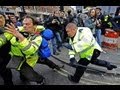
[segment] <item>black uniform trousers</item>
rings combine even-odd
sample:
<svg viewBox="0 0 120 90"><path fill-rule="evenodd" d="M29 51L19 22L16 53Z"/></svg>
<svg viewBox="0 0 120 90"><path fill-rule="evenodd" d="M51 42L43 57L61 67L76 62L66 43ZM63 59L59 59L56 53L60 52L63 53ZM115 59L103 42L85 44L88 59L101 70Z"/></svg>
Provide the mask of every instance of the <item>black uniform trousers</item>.
<svg viewBox="0 0 120 90"><path fill-rule="evenodd" d="M12 78L12 73L10 69L6 68L6 66L8 63L11 57L9 54L7 55L5 56L7 57L0 57L0 74L2 77L4 81L4 85L13 85ZM4 53L3 52L3 54L4 54Z"/></svg>
<svg viewBox="0 0 120 90"><path fill-rule="evenodd" d="M24 81L29 80L30 81L39 82L37 83L42 82L42 80L45 78L43 76L38 74L38 73L34 71L32 67L31 67L26 63L24 63L21 68L20 73L20 78ZM47 58L46 58L43 60L41 60L40 57L37 63L44 64L48 66L53 69L58 67L58 65L57 65L53 62Z"/></svg>
<svg viewBox="0 0 120 90"><path fill-rule="evenodd" d="M93 55L91 59L91 61L90 61L85 58L81 58L78 62L81 66L82 65L86 66L90 63L101 66L106 67L107 67L107 66L109 62L103 60L99 60L96 58L100 55L100 51L96 49L95 49L93 53ZM83 75L86 69L86 67L78 66L76 69L74 76L74 81L79 82L80 79Z"/></svg>
<svg viewBox="0 0 120 90"><path fill-rule="evenodd" d="M53 62L47 58L42 59L40 58L39 57L38 63L46 65L51 68L53 69L59 67L58 65L57 65Z"/></svg>
<svg viewBox="0 0 120 90"><path fill-rule="evenodd" d="M43 82L44 77L36 72L37 71L33 71L35 70L25 62L24 62L22 66L21 65L20 74L21 79L27 80L27 81L40 83Z"/></svg>

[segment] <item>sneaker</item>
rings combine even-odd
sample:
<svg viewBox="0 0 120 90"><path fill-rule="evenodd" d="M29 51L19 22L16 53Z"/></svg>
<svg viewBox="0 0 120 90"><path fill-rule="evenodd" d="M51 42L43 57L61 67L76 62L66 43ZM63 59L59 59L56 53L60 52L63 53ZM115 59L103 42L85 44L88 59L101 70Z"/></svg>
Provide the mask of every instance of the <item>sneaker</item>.
<svg viewBox="0 0 120 90"><path fill-rule="evenodd" d="M78 83L80 82L73 79L75 78L71 75L68 75L68 78L71 82Z"/></svg>

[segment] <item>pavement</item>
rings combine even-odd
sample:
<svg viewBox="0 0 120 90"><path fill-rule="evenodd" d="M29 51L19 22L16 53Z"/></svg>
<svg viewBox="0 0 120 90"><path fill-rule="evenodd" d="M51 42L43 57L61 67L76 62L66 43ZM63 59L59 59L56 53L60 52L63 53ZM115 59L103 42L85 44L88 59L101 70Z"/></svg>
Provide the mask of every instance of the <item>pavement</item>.
<svg viewBox="0 0 120 90"><path fill-rule="evenodd" d="M91 70L87 69L80 81L80 82L76 84L77 83L70 82L67 77L68 73L70 74L74 74L75 70L75 68L69 66L65 64L64 64L57 60L52 57L48 58L57 64L61 66L62 65L64 65L64 68L63 68L66 72L62 73L64 72L58 72L60 71L53 70L47 66L42 64L37 64L34 68L34 70L38 72L40 74L44 76L46 80L46 84L44 85L120 85L120 49L115 49L115 50L104 48L103 49L105 52L100 55L99 59L105 60L117 65L118 67L119 68L110 71L103 67L98 66L90 64L87 66L93 68L96 70ZM30 82L25 83L20 80L19 76L19 72L15 70L12 70L13 77L13 81L14 85L38 85L35 83L28 83ZM69 63L68 52L68 51L65 47L61 48L61 50L60 55L56 55L55 57L56 57L68 63ZM1 77L0 78L0 85L3 85L3 81ZM107 73L102 73L98 71L101 70L105 72ZM78 55L77 57L76 55L76 59L79 59Z"/></svg>

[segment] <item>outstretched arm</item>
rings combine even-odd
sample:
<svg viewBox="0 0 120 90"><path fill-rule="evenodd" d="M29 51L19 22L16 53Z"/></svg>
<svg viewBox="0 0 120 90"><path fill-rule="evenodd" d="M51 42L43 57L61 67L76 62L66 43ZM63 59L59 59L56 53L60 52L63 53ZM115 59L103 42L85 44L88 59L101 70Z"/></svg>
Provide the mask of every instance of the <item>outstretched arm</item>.
<svg viewBox="0 0 120 90"><path fill-rule="evenodd" d="M25 38L21 33L17 30L16 29L14 25L14 24L11 23L6 25L8 26L4 28L8 29L5 31L11 34L17 38L18 38L19 42L23 41Z"/></svg>

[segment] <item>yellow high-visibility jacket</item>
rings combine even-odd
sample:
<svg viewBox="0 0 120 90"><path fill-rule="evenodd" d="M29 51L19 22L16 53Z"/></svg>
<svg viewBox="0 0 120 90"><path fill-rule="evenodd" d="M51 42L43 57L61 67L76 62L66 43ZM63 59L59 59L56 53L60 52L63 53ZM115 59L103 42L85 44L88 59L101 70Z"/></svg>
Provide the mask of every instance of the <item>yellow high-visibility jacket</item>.
<svg viewBox="0 0 120 90"><path fill-rule="evenodd" d="M108 25L110 26L110 28L112 27L112 23L110 21L108 21L109 16L108 15L104 16L104 21L107 22ZM108 22L107 21L108 21Z"/></svg>
<svg viewBox="0 0 120 90"><path fill-rule="evenodd" d="M45 27L41 25L37 25L36 27L35 25L36 31L37 32L41 32L46 29L45 28ZM22 26L18 26L18 28L20 32L24 32L24 27Z"/></svg>
<svg viewBox="0 0 120 90"><path fill-rule="evenodd" d="M98 49L98 50L102 51L101 47L99 46L94 37L90 29L86 27L78 27L77 33L76 34L73 39L73 42L70 37L69 42L69 44L72 46L73 50L69 50L69 54L70 58L75 57L75 54L79 54L80 58L85 58L89 60L91 60L91 58L93 54L94 49Z"/></svg>
<svg viewBox="0 0 120 90"><path fill-rule="evenodd" d="M25 60L26 62L26 63L32 67L33 67L35 66L37 62L39 57L38 54L38 50L40 45L42 41L42 37L39 35L32 34L30 35L21 42L19 42L16 38L16 37L9 33L5 32L4 34L0 35L0 46L4 45L9 39L11 43L11 49L10 53L12 57L13 56L15 55L16 56L20 56L24 57L24 55L26 59L23 61L21 63L17 70L20 70L20 68ZM22 27L18 27L20 31L22 31L23 33L24 29L23 27ZM39 30L41 29L42 31L41 27Z"/></svg>

